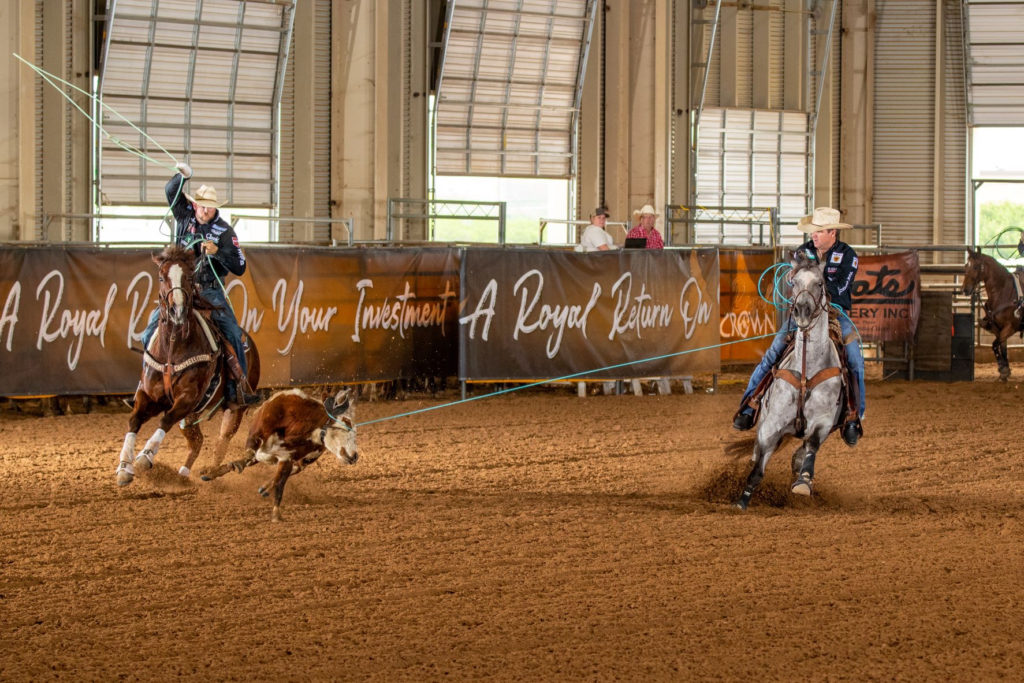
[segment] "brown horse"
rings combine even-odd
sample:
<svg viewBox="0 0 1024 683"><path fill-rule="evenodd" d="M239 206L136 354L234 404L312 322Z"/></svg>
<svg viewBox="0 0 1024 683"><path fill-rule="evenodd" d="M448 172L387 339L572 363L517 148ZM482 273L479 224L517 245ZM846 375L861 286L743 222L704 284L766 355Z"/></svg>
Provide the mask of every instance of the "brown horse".
<svg viewBox="0 0 1024 683"><path fill-rule="evenodd" d="M212 416L219 407L225 409L213 460L218 466L225 455L229 441L238 429L247 407L224 404L224 390L230 371L227 367L225 345L229 343L216 332L216 328L199 309L210 309L210 305L198 295L195 283L195 257L192 251L176 246L169 246L152 259L158 265L159 285L159 321L157 330L144 354L142 377L117 467L117 483L122 486L132 483L135 468L149 469L168 430L179 421L190 449L185 464L178 470L181 476L188 477L201 448L204 437L198 425L202 420ZM146 421L161 413L160 426L132 461L138 430ZM260 373L259 356L250 338L246 353L249 385L256 388Z"/></svg>
<svg viewBox="0 0 1024 683"><path fill-rule="evenodd" d="M999 370L1000 380L1006 381L1011 373L1007 353L1006 340L1015 333L1021 330L1021 320L1019 308L1020 293L1019 274L1014 276L994 258L977 251L969 253L965 266L962 290L964 294L973 295L978 287L979 283L984 283L987 299L984 304L984 314L979 324L984 329L995 336L992 347Z"/></svg>

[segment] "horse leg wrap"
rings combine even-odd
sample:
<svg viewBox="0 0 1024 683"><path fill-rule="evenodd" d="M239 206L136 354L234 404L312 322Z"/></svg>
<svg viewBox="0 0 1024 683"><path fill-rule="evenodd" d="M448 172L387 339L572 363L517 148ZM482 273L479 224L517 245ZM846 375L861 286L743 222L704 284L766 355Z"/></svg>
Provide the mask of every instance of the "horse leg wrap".
<svg viewBox="0 0 1024 683"><path fill-rule="evenodd" d="M139 465L143 470L147 470L151 468L162 441L166 433L162 429L158 428L151 438L147 442L143 450L139 452L135 459L135 464Z"/></svg>
<svg viewBox="0 0 1024 683"><path fill-rule="evenodd" d="M132 457L135 451L137 434L133 432L130 432L126 434L123 446L119 458L119 462L124 463L129 463L132 461Z"/></svg>
<svg viewBox="0 0 1024 683"><path fill-rule="evenodd" d="M149 452L153 458L155 457L166 434L165 430L158 428L147 442L143 452Z"/></svg>
<svg viewBox="0 0 1024 683"><path fill-rule="evenodd" d="M813 453L809 453L803 458L803 463L800 469L800 476L807 475L808 478L813 479L814 474L815 454Z"/></svg>

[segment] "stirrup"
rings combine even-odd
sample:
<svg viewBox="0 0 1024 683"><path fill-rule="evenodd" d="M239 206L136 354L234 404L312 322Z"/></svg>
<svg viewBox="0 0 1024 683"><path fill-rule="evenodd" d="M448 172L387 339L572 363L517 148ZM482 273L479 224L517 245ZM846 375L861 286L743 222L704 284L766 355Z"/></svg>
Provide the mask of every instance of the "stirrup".
<svg viewBox="0 0 1024 683"><path fill-rule="evenodd" d="M843 425L841 432L844 442L848 445L852 447L856 445L863 434L863 430L859 420L852 420Z"/></svg>
<svg viewBox="0 0 1024 683"><path fill-rule="evenodd" d="M249 406L257 404L262 400L260 395L254 393L250 394L243 391L236 390L238 394L238 403L241 405Z"/></svg>
<svg viewBox="0 0 1024 683"><path fill-rule="evenodd" d="M733 421L733 428L739 431L745 431L751 429L754 424L754 414L745 412L744 413L742 408L741 411L736 414Z"/></svg>

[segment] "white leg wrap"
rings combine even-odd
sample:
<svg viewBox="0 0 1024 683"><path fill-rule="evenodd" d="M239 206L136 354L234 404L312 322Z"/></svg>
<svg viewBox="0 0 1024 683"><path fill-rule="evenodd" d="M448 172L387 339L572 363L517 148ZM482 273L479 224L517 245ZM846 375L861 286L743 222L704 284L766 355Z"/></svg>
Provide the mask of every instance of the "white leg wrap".
<svg viewBox="0 0 1024 683"><path fill-rule="evenodd" d="M190 469L184 465L179 468L179 475L187 479L190 475Z"/></svg>
<svg viewBox="0 0 1024 683"><path fill-rule="evenodd" d="M143 451L149 451L155 457L163 440L167 433L162 429L158 428L152 436L147 442Z"/></svg>
<svg viewBox="0 0 1024 683"><path fill-rule="evenodd" d="M131 462L135 449L137 434L132 432L127 432L125 438L124 443L119 458L119 462Z"/></svg>

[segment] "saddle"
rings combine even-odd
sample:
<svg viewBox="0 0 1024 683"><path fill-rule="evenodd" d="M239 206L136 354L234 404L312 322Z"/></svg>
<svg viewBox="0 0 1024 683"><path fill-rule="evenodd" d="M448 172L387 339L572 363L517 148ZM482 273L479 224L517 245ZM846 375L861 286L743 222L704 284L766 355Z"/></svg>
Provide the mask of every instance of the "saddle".
<svg viewBox="0 0 1024 683"><path fill-rule="evenodd" d="M830 431L834 431L851 421L859 423L858 406L857 383L853 381L846 356L845 345L851 340L843 339L837 311L829 309L829 336L836 348L839 360L839 368L827 368L808 380L805 386L805 391L809 391L822 382L836 376L840 376L842 385L834 423ZM789 382L799 389L801 385L800 380L791 371L779 368L793 352L795 345L795 333L791 332L787 335L785 348L772 372L766 374L749 398L747 404L754 412L754 423L758 419L763 396L777 377ZM797 417L797 437L803 437L803 414Z"/></svg>
<svg viewBox="0 0 1024 683"><path fill-rule="evenodd" d="M192 311L210 347L210 353L200 353L176 365L164 364L150 354L148 349L142 351L145 364L162 373L165 390L169 396L171 394L171 377L196 364L212 362L217 365L193 413L200 416L196 423L208 418L220 405L218 390L223 386L227 387L226 382L232 379L239 383L247 381L241 369L239 361L232 345L218 325L213 322L210 307L196 308ZM243 335L243 346L248 349L248 339Z"/></svg>

